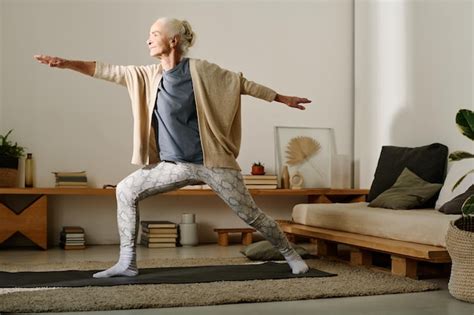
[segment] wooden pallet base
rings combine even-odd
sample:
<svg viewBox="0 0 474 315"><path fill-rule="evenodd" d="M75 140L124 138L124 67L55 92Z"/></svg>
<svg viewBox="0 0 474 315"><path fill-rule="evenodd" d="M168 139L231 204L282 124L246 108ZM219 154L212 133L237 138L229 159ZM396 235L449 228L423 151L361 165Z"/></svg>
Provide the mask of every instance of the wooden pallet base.
<svg viewBox="0 0 474 315"><path fill-rule="evenodd" d="M417 279L421 277L446 276L449 272L450 257L446 249L441 247L387 239L353 233L313 227L297 224L290 221L277 220L283 231L289 236L290 240L295 241L299 238L304 237L308 238L311 242L316 244L316 254L320 256L337 258L339 255L338 248L338 244L343 244L350 247L349 262L353 265L366 266L372 268L381 269L373 264L373 256L377 253L382 253L390 255L390 272L394 275Z"/></svg>

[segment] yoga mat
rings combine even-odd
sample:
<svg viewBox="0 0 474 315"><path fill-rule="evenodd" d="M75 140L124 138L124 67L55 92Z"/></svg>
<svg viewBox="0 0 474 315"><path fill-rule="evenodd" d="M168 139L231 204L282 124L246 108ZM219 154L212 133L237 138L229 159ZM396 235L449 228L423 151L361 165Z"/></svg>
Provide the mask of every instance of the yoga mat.
<svg viewBox="0 0 474 315"><path fill-rule="evenodd" d="M58 271L36 272L0 272L0 288L10 288L19 287L23 288L44 287L72 287L95 286L109 286L139 284L168 284L201 283L221 281L238 281L314 277L329 277L337 275L310 268L310 271L301 275L293 275L288 265L284 263L267 262L260 264L227 265L184 267L148 268L143 269L139 269L139 275L132 277L119 277L103 278L97 279L92 277L93 274L102 270L94 270L82 271L76 270Z"/></svg>

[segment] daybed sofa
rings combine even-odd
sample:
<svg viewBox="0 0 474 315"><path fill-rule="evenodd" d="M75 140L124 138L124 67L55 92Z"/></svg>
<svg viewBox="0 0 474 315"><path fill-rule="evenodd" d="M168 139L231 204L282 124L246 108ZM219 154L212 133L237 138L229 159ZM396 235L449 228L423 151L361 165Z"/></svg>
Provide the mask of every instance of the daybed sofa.
<svg viewBox="0 0 474 315"><path fill-rule="evenodd" d="M450 221L459 218L459 214L446 214L438 210L454 196L461 193L474 184L472 177L452 191L453 184L473 165L459 163L451 167L446 178L447 155L448 151L446 146L439 144L433 144L416 148L383 147L371 187L366 202L323 204L299 204L294 206L291 221L280 221L281 228L290 236L305 236L317 243L317 254L323 256L337 256L337 243L351 246L350 259L351 264L372 266L373 252L390 253L392 274L416 278L420 275L419 262L422 261L439 264L445 264L451 262L446 247L446 235ZM426 182L438 184L440 189L428 199L422 200L416 190L405 189L404 193L410 198L415 196L419 206L401 211L396 206L403 197L391 198L395 203L395 209L387 208L387 204L382 203L383 207L377 206L377 201L394 190L405 168L410 169Z"/></svg>

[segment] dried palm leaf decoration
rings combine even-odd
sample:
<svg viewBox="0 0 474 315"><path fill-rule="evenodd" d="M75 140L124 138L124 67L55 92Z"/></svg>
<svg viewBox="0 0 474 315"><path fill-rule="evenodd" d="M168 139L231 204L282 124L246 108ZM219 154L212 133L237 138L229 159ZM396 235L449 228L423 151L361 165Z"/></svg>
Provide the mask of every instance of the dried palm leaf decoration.
<svg viewBox="0 0 474 315"><path fill-rule="evenodd" d="M308 160L313 156L317 154L321 150L321 146L319 142L312 138L307 136L299 136L291 139L288 143L286 152L287 164L292 166L300 164Z"/></svg>

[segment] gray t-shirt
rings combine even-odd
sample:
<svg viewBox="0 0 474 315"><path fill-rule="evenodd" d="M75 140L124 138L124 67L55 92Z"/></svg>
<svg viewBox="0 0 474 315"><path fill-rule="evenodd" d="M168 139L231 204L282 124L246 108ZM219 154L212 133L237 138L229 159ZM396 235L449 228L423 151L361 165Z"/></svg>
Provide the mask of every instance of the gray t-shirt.
<svg viewBox="0 0 474 315"><path fill-rule="evenodd" d="M160 149L160 159L170 161L189 162L199 164L203 164L203 156L198 126L196 107L192 82L189 67L189 59L185 58L172 69L168 71L163 71L163 75L158 87L158 92L154 110L154 125L157 136L157 143Z"/></svg>

